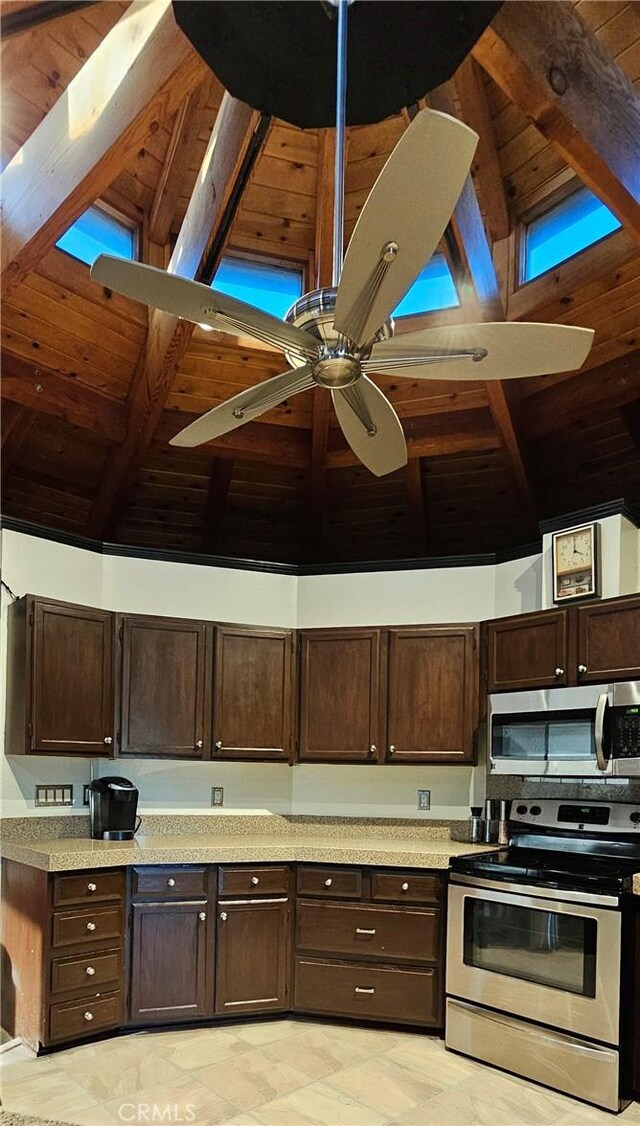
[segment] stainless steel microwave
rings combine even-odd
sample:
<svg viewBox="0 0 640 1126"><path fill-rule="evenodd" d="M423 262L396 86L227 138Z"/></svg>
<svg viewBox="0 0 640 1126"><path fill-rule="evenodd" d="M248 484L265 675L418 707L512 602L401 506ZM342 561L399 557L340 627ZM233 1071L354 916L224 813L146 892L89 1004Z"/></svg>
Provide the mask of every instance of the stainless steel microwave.
<svg viewBox="0 0 640 1126"><path fill-rule="evenodd" d="M607 776L640 777L640 681L490 695L489 700L489 747L491 772L517 776L600 777Z"/></svg>

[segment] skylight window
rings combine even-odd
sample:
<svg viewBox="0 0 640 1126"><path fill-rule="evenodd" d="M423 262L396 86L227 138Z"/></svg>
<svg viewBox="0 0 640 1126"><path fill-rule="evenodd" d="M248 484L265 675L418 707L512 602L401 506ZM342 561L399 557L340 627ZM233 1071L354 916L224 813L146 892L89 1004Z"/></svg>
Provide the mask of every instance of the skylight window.
<svg viewBox="0 0 640 1126"><path fill-rule="evenodd" d="M56 241L56 246L77 259L91 266L99 254L106 253L131 260L136 257L136 230L124 222L97 206L92 206Z"/></svg>
<svg viewBox="0 0 640 1126"><path fill-rule="evenodd" d="M459 306L459 299L455 284L445 255L438 251L432 257L394 311L393 316L397 318L452 308Z"/></svg>
<svg viewBox="0 0 640 1126"><path fill-rule="evenodd" d="M230 296L235 297L273 315L282 318L290 307L302 294L303 283L302 270L298 267L279 265L247 259L224 257L221 261L212 284L214 288Z"/></svg>
<svg viewBox="0 0 640 1126"><path fill-rule="evenodd" d="M522 279L525 283L537 277L618 229L622 226L615 215L587 188L581 188L529 223L525 231L522 266Z"/></svg>

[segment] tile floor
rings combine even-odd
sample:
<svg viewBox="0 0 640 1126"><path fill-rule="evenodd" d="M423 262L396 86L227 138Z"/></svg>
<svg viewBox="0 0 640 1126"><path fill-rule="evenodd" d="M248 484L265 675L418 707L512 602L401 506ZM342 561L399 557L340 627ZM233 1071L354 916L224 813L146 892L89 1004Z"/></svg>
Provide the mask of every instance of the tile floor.
<svg viewBox="0 0 640 1126"><path fill-rule="evenodd" d="M640 1104L635 1104L616 1119L606 1113L446 1052L440 1039L418 1033L401 1033L303 1021L276 1020L218 1028L137 1034L70 1049L33 1060L21 1046L0 1055L3 1110L81 1126L109 1126L140 1122L192 1123L196 1126L302 1126L313 1123L328 1126L470 1126L475 1123L490 1126L590 1126L595 1123L640 1126Z"/></svg>

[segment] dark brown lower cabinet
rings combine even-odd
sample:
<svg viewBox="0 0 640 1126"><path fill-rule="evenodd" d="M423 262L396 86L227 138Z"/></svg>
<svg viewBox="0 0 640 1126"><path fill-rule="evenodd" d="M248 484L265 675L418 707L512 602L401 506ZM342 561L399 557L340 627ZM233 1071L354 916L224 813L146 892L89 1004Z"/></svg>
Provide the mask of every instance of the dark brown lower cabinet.
<svg viewBox="0 0 640 1126"><path fill-rule="evenodd" d="M215 1009L217 1014L233 1015L244 1012L281 1011L288 1008L291 917L288 896L231 902L219 901L217 916L216 1000Z"/></svg>
<svg viewBox="0 0 640 1126"><path fill-rule="evenodd" d="M438 1026L441 1022L440 976L435 968L402 969L396 966L371 965L297 957L295 964L295 1006L298 1011L366 1019Z"/></svg>
<svg viewBox="0 0 640 1126"><path fill-rule="evenodd" d="M208 984L209 917L207 900L181 901L133 903L132 911L129 1021L133 1024L150 1024L191 1020L211 1014Z"/></svg>

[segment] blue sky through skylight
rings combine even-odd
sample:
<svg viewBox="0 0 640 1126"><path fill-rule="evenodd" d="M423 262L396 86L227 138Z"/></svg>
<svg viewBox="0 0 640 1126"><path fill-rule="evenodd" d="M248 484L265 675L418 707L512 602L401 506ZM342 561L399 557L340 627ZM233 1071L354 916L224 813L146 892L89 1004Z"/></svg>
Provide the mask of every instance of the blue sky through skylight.
<svg viewBox="0 0 640 1126"><path fill-rule="evenodd" d="M290 307L302 294L302 271L298 268L292 268L237 258L227 257L222 259L212 283L213 287L230 296L235 297L273 315L282 318Z"/></svg>
<svg viewBox="0 0 640 1126"><path fill-rule="evenodd" d="M422 271L393 313L395 318L456 307L460 302L447 260L443 253L436 252Z"/></svg>
<svg viewBox="0 0 640 1126"><path fill-rule="evenodd" d="M571 195L529 224L526 229L523 274L523 281L530 281L621 227L615 215L586 187Z"/></svg>
<svg viewBox="0 0 640 1126"><path fill-rule="evenodd" d="M108 253L131 260L135 257L135 231L97 207L90 207L61 237L56 243L57 247L91 266L100 253Z"/></svg>

